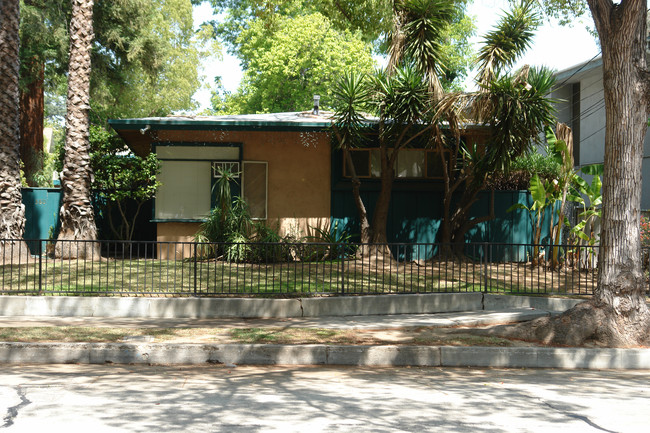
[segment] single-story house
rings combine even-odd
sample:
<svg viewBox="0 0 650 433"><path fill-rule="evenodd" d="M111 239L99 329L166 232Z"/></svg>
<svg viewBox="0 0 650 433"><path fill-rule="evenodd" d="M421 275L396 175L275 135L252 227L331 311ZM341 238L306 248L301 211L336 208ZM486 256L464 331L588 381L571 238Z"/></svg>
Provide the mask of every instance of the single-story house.
<svg viewBox="0 0 650 433"><path fill-rule="evenodd" d="M224 166L240 174L239 181L233 190L247 201L253 217L277 228L282 235L291 234L299 237L314 234L314 228L327 230L336 224L339 230L346 226L350 234L358 233L356 209L352 199L350 178L344 169L343 154L332 147L331 120L326 113L293 112L267 114L220 116L180 116L110 120L110 124L136 154L143 156L154 151L161 163L159 178L162 184L156 194L152 219L157 227L157 240L161 242L189 242L215 202L214 186L218 167ZM412 148L401 151L398 158L388 226L389 242L435 242L441 216L442 182L436 151L424 148ZM520 212L505 213L511 204L528 200L524 191L510 191L499 194L496 205L498 220L479 225L470 235L470 241L530 242L531 225L527 214ZM378 150L370 147L353 151L358 176L362 178L362 195L371 214L379 189ZM485 141L486 130L475 128L465 130L465 139L480 143ZM488 200L484 196L475 207L478 215L487 214Z"/></svg>
<svg viewBox="0 0 650 433"><path fill-rule="evenodd" d="M549 96L559 101L556 105L558 121L566 124L573 129L574 151L574 162L576 167L604 162L605 124L605 110L602 63L602 58L598 57L589 61L578 64L554 74L559 87ZM642 175L644 180L642 190L641 209L650 211L650 135L646 134L643 156Z"/></svg>

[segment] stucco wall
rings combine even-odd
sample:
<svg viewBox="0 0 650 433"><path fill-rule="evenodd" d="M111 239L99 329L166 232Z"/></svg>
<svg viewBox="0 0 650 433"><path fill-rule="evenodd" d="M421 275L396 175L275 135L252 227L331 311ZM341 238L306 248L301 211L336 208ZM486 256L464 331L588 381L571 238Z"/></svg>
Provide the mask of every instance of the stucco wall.
<svg viewBox="0 0 650 433"><path fill-rule="evenodd" d="M330 137L327 132L301 132L272 131L258 132L188 131L157 131L158 141L187 142L207 142L242 143L244 161L266 161L268 165L268 217L267 222L270 226L279 228L282 234L307 235L311 226L326 227L330 219L330 178L331 174ZM197 225L189 223L159 223L158 228L158 240L172 240L174 236L181 238L188 235L188 230L196 231Z"/></svg>
<svg viewBox="0 0 650 433"><path fill-rule="evenodd" d="M192 256L192 250L191 245L175 244L178 242L194 242L194 236L198 230L200 223L186 223L171 222L167 223L157 223L157 241L162 242L170 242L170 244L158 244L158 258L165 260L170 260L186 258Z"/></svg>

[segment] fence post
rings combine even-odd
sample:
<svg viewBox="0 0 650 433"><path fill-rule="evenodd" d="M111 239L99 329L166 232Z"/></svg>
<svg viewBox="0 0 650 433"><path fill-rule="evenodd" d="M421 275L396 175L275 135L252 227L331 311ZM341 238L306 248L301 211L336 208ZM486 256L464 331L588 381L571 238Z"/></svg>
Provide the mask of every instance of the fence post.
<svg viewBox="0 0 650 433"><path fill-rule="evenodd" d="M194 296L197 296L197 243L195 242L193 243L194 249L193 257L194 265Z"/></svg>
<svg viewBox="0 0 650 433"><path fill-rule="evenodd" d="M344 283L345 279L344 274L344 259L343 257L339 257L340 262L341 264L341 268L340 272L341 276L341 294L344 294Z"/></svg>
<svg viewBox="0 0 650 433"><path fill-rule="evenodd" d="M39 271L39 276L38 278L39 282L39 286L38 295L42 295L43 290L42 285L42 250L43 240L39 239L38 243L39 247L38 248L39 266L38 273Z"/></svg>
<svg viewBox="0 0 650 433"><path fill-rule="evenodd" d="M483 249L484 271L484 293L488 294L488 244L486 241L483 245Z"/></svg>

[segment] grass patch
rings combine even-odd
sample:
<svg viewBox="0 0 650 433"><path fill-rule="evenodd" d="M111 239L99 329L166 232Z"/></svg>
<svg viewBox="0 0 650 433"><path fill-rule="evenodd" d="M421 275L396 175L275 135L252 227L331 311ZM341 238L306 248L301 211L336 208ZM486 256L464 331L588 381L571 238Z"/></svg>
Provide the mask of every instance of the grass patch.
<svg viewBox="0 0 650 433"><path fill-rule="evenodd" d="M326 344L349 345L357 344L370 345L384 345L389 344L438 346L442 345L461 346L487 346L506 347L515 345L510 341L502 338L461 333L440 328L422 327L391 332L401 334L397 340L391 339L385 330L360 330L348 329L342 330L315 328L238 328L226 329L204 328L117 328L85 327L16 327L12 328L0 328L0 341L33 343L38 342L62 342L115 343L124 342L126 337L130 337L129 342L138 342L137 336L153 336L153 342L194 343L216 344L222 343L269 344Z"/></svg>
<svg viewBox="0 0 650 433"><path fill-rule="evenodd" d="M288 329L278 328L245 328L243 329L231 329L230 334L237 342L253 344L264 344L268 343L273 344L354 344L360 341L356 334L354 330L339 330L307 328L292 328Z"/></svg>
<svg viewBox="0 0 650 433"><path fill-rule="evenodd" d="M418 336L413 339L413 344L419 345L436 346L478 346L501 347L510 347L514 346L513 342L503 338L486 336L470 335L453 335L437 336L430 335L426 336Z"/></svg>

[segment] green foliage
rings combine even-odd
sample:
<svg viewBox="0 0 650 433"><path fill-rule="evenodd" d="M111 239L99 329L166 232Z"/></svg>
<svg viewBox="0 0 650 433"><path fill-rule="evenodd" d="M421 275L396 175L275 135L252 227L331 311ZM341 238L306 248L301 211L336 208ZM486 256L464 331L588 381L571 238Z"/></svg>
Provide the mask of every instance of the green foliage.
<svg viewBox="0 0 650 433"><path fill-rule="evenodd" d="M156 157L153 153L144 158L134 155L126 146L121 138L101 127L92 124L90 128L91 162L94 175L92 188L100 193L105 203L103 210L108 218L110 226L117 239L131 239L135 229L135 222L143 203L152 198L160 184L156 179L160 164ZM115 207L120 213L120 224L113 222L112 211ZM136 202L136 210L132 213L127 212L126 206L128 201Z"/></svg>
<svg viewBox="0 0 650 433"><path fill-rule="evenodd" d="M453 18L457 14L458 3L442 0L402 0L394 2L395 14L398 25L392 31L391 39L400 38L399 43L394 43L391 48L392 54L408 59L423 76L432 75L437 78L440 74L444 63L442 46L444 42L443 35Z"/></svg>
<svg viewBox="0 0 650 433"><path fill-rule="evenodd" d="M102 191L108 200L114 202L126 199L145 200L152 198L159 184L156 180L156 175L159 170L159 163L153 153L145 158L137 157L129 150L119 136L93 124L90 129L91 155L91 162L94 174L93 188Z"/></svg>
<svg viewBox="0 0 650 433"><path fill-rule="evenodd" d="M589 9L587 2L583 0L547 0L543 2L538 2L548 17L558 19L561 25L572 25L576 19L581 20L588 17Z"/></svg>
<svg viewBox="0 0 650 433"><path fill-rule="evenodd" d="M441 84L446 91L452 91L459 92L464 90L464 81L467 76L468 71L472 68L474 55L473 48L470 39L475 35L476 27L471 17L465 15L466 2L460 0L458 12L452 19L451 23L443 30L442 37L444 42L441 48L443 62L441 66L440 75Z"/></svg>
<svg viewBox="0 0 650 433"><path fill-rule="evenodd" d="M390 42L389 32L393 24L393 0L211 0L216 13L223 14L223 19L212 23L218 37L226 43L230 52L238 57L244 70L244 78L236 94L228 94L217 85L213 93L212 113L226 114L283 111L300 111L310 108L312 94L320 94L323 108L332 108L331 90L344 71L353 69L368 73L372 70L371 42L378 51L386 52ZM472 52L469 40L474 33L474 26L471 19L465 15L466 0L459 0L452 2L435 0L435 8L428 4L427 14L439 17L445 14L447 25L435 28L430 20L415 22L407 29L414 38L422 28L435 35L435 39L428 40L423 46L439 51L440 62L437 67L445 88L459 88L470 66ZM421 2L425 8L430 1ZM412 1L399 3L419 3Z"/></svg>
<svg viewBox="0 0 650 433"><path fill-rule="evenodd" d="M528 189L532 177L536 174L543 180L548 180L557 179L560 175L561 166L553 157L533 151L520 156L514 159L510 164L510 168L508 173L498 172L493 173L488 182L487 189L504 190L521 190Z"/></svg>
<svg viewBox="0 0 650 433"><path fill-rule="evenodd" d="M191 0L121 0L117 1L96 1L93 10L94 35L92 56L91 87L91 115L96 122L111 117L137 117L169 114L174 111L194 108L191 97L201 85L198 70L201 59L215 50L213 39L212 29L208 27L196 35L193 29ZM67 69L69 38L68 32L71 10L70 0L31 0L21 3L21 42L22 84L26 85L43 77L45 82L46 105L51 106L50 100L63 100L66 93L65 76ZM59 109L56 116L62 116Z"/></svg>
<svg viewBox="0 0 650 433"><path fill-rule="evenodd" d="M489 151L490 166L495 170L508 171L510 162L515 158L526 153L532 149L533 145L540 142L540 135L548 125L552 123L554 114L553 101L547 97L555 82L551 71L545 68L531 68L527 73L523 72L515 75L508 74L491 82L487 87L487 99L489 97L490 113L486 121L490 126L491 134Z"/></svg>
<svg viewBox="0 0 650 433"><path fill-rule="evenodd" d="M332 103L332 90L336 81L346 70L353 69L363 72L370 72L374 64L369 48L362 40L359 34L336 30L328 19L319 13L294 17L276 16L273 27L269 28L261 20L251 22L249 27L241 33L238 39L240 57L245 68L242 83L238 92L225 101L228 105L227 111L241 113L303 111L311 108L313 94L321 94L321 107L326 110Z"/></svg>
<svg viewBox="0 0 650 433"><path fill-rule="evenodd" d="M392 0L210 0L216 14L224 14L224 19L219 22L211 23L221 39L225 41L230 52L235 55L239 56L239 45L237 41L243 31L247 30L250 26L252 21L261 21L268 27L272 27L279 16L290 17L319 13L326 17L338 31L348 30L354 32L359 32L365 42L373 42L388 31L392 23Z"/></svg>
<svg viewBox="0 0 650 433"><path fill-rule="evenodd" d="M316 232L316 236L308 236L306 240L323 244L325 245L311 245L311 255L321 257L327 260L333 260L351 257L356 253L357 247L351 244L352 236L346 229L340 231L337 220L333 226L328 229L316 227L310 227Z"/></svg>
<svg viewBox="0 0 650 433"><path fill-rule="evenodd" d="M219 176L214 186L214 193L216 197L216 206L212 208L205 222L201 224L199 230L195 236L195 241L210 244L203 247L205 249L204 253L210 257L218 257L223 256L226 260L238 262L245 261L250 257L251 249L247 244L251 240L254 225L246 203L241 197L231 198L231 182L236 182L236 174L225 168L218 168Z"/></svg>
<svg viewBox="0 0 650 433"><path fill-rule="evenodd" d="M578 215L579 221L571 230L571 234L580 241L589 246L595 245L598 239L598 234L595 230L595 223L602 215L601 207L602 203L602 184L601 177L604 171L603 164L591 164L593 165L584 166L579 170L585 175L592 176L591 184L576 173L573 178L573 187L569 196L569 200L573 201L579 205L581 209Z"/></svg>
<svg viewBox="0 0 650 433"><path fill-rule="evenodd" d="M512 67L517 59L529 48L534 36L534 31L541 23L540 17L535 11L535 2L530 0L524 0L502 16L497 26L484 36L484 43L479 52L478 61L480 74L477 81L484 85L491 83L500 76L502 72L507 71Z"/></svg>

